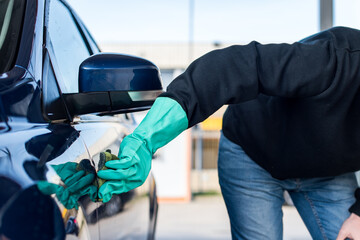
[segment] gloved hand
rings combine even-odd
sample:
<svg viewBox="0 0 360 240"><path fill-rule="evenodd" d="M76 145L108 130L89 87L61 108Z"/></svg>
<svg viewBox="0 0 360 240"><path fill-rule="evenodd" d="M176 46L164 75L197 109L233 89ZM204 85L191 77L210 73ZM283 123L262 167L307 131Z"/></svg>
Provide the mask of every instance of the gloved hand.
<svg viewBox="0 0 360 240"><path fill-rule="evenodd" d="M143 184L148 176L151 166L152 155L156 152L157 149L163 146L172 140L188 127L188 120L185 112L178 102L168 97L158 97L144 119L132 134L125 137L120 145L119 160L112 160L105 163L107 170L102 170L97 173L98 177L107 180L99 189L98 196L104 202L109 201L113 194L118 194L129 191Z"/></svg>
<svg viewBox="0 0 360 240"><path fill-rule="evenodd" d="M62 186L44 181L39 181L37 184L38 189L44 194L49 195L55 193L59 201L68 209L74 208L78 209L78 204L77 202L80 197L85 195L89 195L90 199L95 202L97 195L97 187L93 184L95 179L96 173L95 169L91 165L89 160L85 159L78 164L74 162L68 162L64 164L56 165L51 165L55 170L63 182L64 182L65 186Z"/></svg>

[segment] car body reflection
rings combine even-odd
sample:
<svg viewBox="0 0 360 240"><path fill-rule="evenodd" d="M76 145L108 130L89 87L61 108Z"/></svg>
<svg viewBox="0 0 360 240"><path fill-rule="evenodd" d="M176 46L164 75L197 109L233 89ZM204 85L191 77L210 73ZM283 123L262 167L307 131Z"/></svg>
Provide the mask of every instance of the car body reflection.
<svg viewBox="0 0 360 240"><path fill-rule="evenodd" d="M82 22L64 0L1 0L0 5L0 24L2 40L0 46L0 239L22 240L27 239L154 239L157 207L155 181L151 174L145 184L127 193L117 195L108 203L92 202L88 194L78 194L74 200L78 207L68 209L63 205L64 201L58 192L49 196L40 191L39 183L49 183L55 189L66 189L70 183L57 168L61 166L78 166L85 159L91 167L96 170L100 153L110 149L114 154L118 153L122 139L131 132L137 125L130 112L148 109L162 90L157 67L147 60L118 54L103 54ZM97 79L92 77L99 67L103 74L117 81L107 82L100 92L92 85ZM84 61L95 67L83 77L78 74ZM140 71L135 84L131 84L132 78L123 79L126 71ZM144 71L150 67L156 74L151 74L152 83L147 82L149 75ZM135 100L130 97L129 92L139 93L139 97ZM124 70L118 76L112 65ZM150 93L152 97L142 99L142 92ZM89 92L82 92L79 88L80 83Z"/></svg>

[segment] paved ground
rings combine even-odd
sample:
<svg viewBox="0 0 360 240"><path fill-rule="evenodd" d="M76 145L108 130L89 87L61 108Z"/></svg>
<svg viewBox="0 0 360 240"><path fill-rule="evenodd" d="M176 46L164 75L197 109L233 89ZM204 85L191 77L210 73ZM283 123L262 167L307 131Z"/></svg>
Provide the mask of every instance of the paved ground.
<svg viewBox="0 0 360 240"><path fill-rule="evenodd" d="M202 197L197 197L189 203L161 203L159 209L158 221L156 239L159 240L227 240L231 239L229 222L225 206L221 196L200 196ZM284 207L284 240L310 240L311 238L297 212L293 207Z"/></svg>

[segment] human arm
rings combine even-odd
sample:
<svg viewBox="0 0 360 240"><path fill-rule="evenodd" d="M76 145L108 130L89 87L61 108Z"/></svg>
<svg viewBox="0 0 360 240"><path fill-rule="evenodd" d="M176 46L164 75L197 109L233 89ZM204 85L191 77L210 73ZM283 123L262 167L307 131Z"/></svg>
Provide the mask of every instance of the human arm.
<svg viewBox="0 0 360 240"><path fill-rule="evenodd" d="M143 184L149 173L151 166L152 155L161 147L168 143L188 127L188 123L185 112L175 100L165 97L159 97L144 119L134 131L133 133L125 137L121 144L119 154L119 160L112 160L105 163L107 170L102 170L97 173L98 177L106 180L99 189L98 197L104 202L108 202L111 198L113 194L118 194L129 191Z"/></svg>
<svg viewBox="0 0 360 240"><path fill-rule="evenodd" d="M204 120L224 104L232 104L239 103L256 98L260 93L287 98L308 97L316 96L326 90L331 84L337 70L337 60L336 49L329 33L325 33L320 36L314 37L307 41L291 44L276 44L264 45L254 42L244 46L234 46L224 49L214 51L207 54L192 63L187 70L173 81L169 86L166 93L162 94L159 99L174 100L172 105L180 107L188 123L186 127L190 127ZM131 168L127 170L126 164L121 165L127 154L120 153L120 159L117 165L112 167L119 174L107 174L112 171L100 172L97 176L111 180L122 182L121 187L112 188L127 190L124 186L130 186L125 182L135 176L138 171ZM158 111L160 102L156 102L148 114L153 117L146 117L143 121L148 128L143 128L141 123L141 128L154 134L163 131L166 136L176 137L166 132L167 126L158 124L159 128L152 128L154 122L163 122L165 118L171 119L169 112L165 115ZM121 143L121 151L131 145L136 146L135 141L128 141L128 137ZM137 138L136 142L148 146L149 141ZM136 155L138 159L144 159L139 154L131 154L127 156L132 158ZM151 156L153 152L150 148L147 155ZM146 156L146 162L150 162L151 158ZM178 123L175 118L170 123ZM184 130L179 128L177 134ZM150 163L145 165L149 170Z"/></svg>
<svg viewBox="0 0 360 240"><path fill-rule="evenodd" d="M337 68L337 51L330 33L325 32L308 40L291 44L269 44L265 45L255 42L245 45L237 45L222 49L213 51L199 58L190 65L185 72L175 79L169 86L166 93L160 95L175 99L183 108L187 115L190 127L204 120L222 106L226 104L236 104L257 98L259 94L289 98L303 98L317 95L326 90L332 84Z"/></svg>

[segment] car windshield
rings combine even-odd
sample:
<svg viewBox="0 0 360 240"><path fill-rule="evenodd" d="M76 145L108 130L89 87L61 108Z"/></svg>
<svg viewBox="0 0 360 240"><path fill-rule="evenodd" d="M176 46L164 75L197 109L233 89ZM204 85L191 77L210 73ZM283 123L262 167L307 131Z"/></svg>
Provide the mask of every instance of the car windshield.
<svg viewBox="0 0 360 240"><path fill-rule="evenodd" d="M24 12L24 8L26 1L22 0L0 0L0 74L8 71L14 66L19 42L23 19Z"/></svg>

